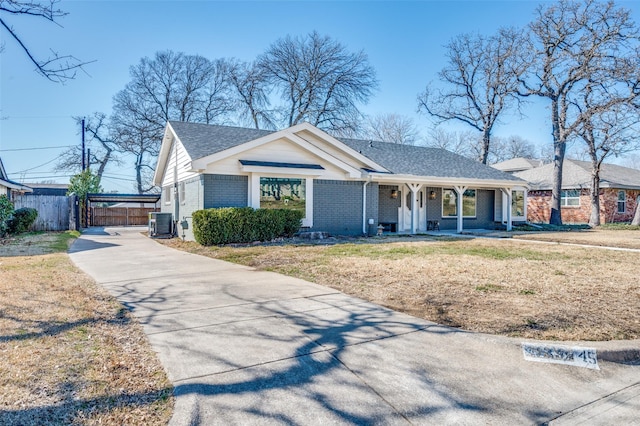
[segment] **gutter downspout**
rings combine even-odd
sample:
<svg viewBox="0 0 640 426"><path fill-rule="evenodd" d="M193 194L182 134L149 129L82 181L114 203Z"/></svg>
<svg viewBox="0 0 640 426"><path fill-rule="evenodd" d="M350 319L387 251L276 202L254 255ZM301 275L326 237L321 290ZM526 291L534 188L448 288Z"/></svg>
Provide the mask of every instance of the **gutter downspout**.
<svg viewBox="0 0 640 426"><path fill-rule="evenodd" d="M367 228L366 206L367 200L367 187L370 182L371 182L371 177L369 176L367 182L366 180L363 186L363 195L362 216L362 230L364 236L368 235Z"/></svg>

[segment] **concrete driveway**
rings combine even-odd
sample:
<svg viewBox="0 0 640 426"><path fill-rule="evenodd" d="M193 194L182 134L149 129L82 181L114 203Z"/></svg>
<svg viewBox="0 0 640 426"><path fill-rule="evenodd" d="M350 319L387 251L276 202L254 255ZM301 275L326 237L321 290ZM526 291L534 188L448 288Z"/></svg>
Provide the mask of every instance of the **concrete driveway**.
<svg viewBox="0 0 640 426"><path fill-rule="evenodd" d="M520 340L459 331L405 315L309 282L169 249L143 236L140 228L91 228L72 245L70 256L74 263L107 289L138 318L175 387L176 405L171 425L214 424L535 424L551 421L555 424L640 424L640 366L599 360L599 370L556 364L524 361ZM618 346L610 343L583 344L614 356Z"/></svg>

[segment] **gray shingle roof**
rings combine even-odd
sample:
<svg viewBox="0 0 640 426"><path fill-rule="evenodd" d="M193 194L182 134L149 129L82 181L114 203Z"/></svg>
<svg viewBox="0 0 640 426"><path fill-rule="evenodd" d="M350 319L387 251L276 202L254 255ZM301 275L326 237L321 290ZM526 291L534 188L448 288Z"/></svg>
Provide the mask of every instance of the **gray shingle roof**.
<svg viewBox="0 0 640 426"><path fill-rule="evenodd" d="M612 164L605 164L601 166L600 178L601 180L600 186L612 188L640 188L640 170L634 169ZM562 187L566 189L590 188L591 184L591 162L572 160L564 160L563 170ZM532 185L532 189L547 190L552 189L553 181L553 162L540 167L516 173L515 175L527 181Z"/></svg>
<svg viewBox="0 0 640 426"><path fill-rule="evenodd" d="M543 165L543 163L541 160L537 160L520 157L490 165L499 170L507 172L517 172L531 169Z"/></svg>
<svg viewBox="0 0 640 426"><path fill-rule="evenodd" d="M362 140L337 138L346 145L396 174L438 177L446 177L474 179L521 181L519 178L472 160L439 148L430 148L381 142L373 142ZM190 156L193 160L207 156L273 133L273 131L224 126L171 121L170 123Z"/></svg>
<svg viewBox="0 0 640 426"><path fill-rule="evenodd" d="M461 156L440 148L432 148L397 144L391 143L350 139L339 139L340 141L396 174L402 174L423 176L463 178L472 179L505 180L520 181L520 179L510 174L503 172L481 163Z"/></svg>
<svg viewBox="0 0 640 426"><path fill-rule="evenodd" d="M194 160L223 151L230 148L273 133L273 131L227 126L180 122L178 121L170 121L170 124L180 139L191 158Z"/></svg>

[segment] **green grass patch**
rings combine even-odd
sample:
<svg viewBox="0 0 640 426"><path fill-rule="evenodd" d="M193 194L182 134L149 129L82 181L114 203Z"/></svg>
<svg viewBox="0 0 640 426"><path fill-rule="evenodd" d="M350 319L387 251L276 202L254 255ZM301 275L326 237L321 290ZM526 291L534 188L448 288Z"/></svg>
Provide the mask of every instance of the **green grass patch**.
<svg viewBox="0 0 640 426"><path fill-rule="evenodd" d="M49 244L49 248L55 252L66 252L73 241L80 236L80 232L76 231L64 231L66 232L55 233L56 238Z"/></svg>
<svg viewBox="0 0 640 426"><path fill-rule="evenodd" d="M485 292L496 292L501 290L505 287L499 285L493 284L486 284L484 285L477 286L476 285L475 290Z"/></svg>

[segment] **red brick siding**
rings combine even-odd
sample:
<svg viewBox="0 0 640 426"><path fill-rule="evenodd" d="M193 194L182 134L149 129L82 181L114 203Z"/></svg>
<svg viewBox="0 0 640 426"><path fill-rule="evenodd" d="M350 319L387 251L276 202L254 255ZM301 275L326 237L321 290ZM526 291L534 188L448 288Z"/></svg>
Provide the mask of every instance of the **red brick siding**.
<svg viewBox="0 0 640 426"><path fill-rule="evenodd" d="M617 214L617 205L618 189L604 189L600 191L600 217L601 223L622 222L628 222L632 220L635 209L636 199L640 195L640 191L636 190L626 190L626 209L625 213ZM551 191L537 191L533 190L528 192L527 205L527 220L531 222L537 222L548 223L550 215ZM561 215L563 223L571 224L574 223L588 223L591 209L589 191L588 189L583 189L580 195L580 205L576 207L562 207Z"/></svg>

